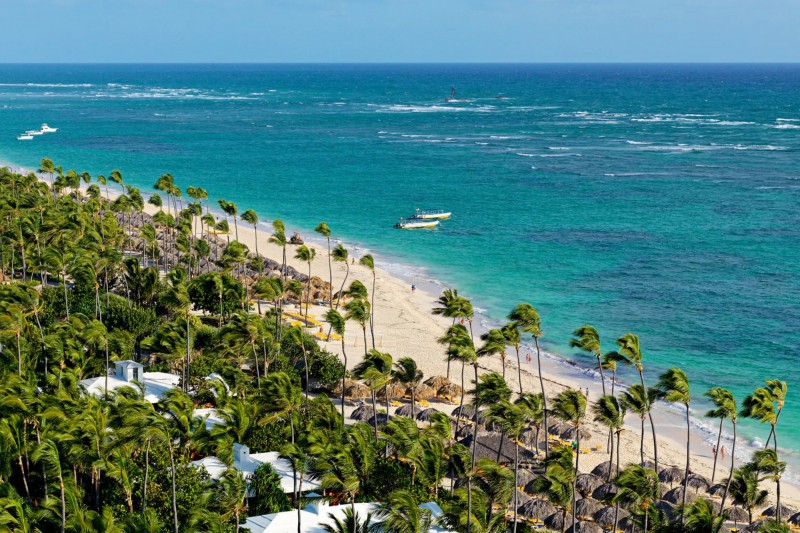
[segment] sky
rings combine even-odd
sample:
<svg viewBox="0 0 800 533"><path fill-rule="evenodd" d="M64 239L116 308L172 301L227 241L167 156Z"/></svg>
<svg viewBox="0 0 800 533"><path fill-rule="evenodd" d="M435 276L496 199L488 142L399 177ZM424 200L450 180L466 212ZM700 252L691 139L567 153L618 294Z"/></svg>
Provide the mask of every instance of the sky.
<svg viewBox="0 0 800 533"><path fill-rule="evenodd" d="M0 63L245 62L269 63L326 62L751 62L800 62L800 0L0 0Z"/></svg>

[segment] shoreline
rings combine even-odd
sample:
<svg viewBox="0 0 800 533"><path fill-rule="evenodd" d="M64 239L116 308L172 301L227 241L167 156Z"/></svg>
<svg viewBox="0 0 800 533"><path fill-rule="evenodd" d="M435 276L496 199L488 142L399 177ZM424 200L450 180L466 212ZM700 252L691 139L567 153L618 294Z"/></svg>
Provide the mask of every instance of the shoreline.
<svg viewBox="0 0 800 533"><path fill-rule="evenodd" d="M450 324L448 320L431 314L431 310L445 283L427 276L425 268L382 260L376 250L376 282L375 331L377 348L392 354L396 359L405 356L413 357L427 377L445 374L444 349L435 341ZM599 377L591 365L585 365L554 353L542 351L542 374L547 383L548 397L565 388L590 388L590 401L600 397ZM685 414L660 402L653 411L659 438L659 466L682 466L685 462ZM709 423L693 415L691 436L692 452L692 470L711 478L711 448L708 439L716 440L716 432L708 433ZM620 455L623 462L639 462L639 420L630 415L626 419L626 430L622 436ZM302 238L317 250L317 258L312 264L312 275L328 280L327 242L312 232L305 232ZM540 390L535 366L535 352L526 344L521 351L523 388L534 392ZM348 368L352 368L363 356L364 343L356 324L347 322L346 345L349 360ZM358 278L370 289L372 273L358 264L357 260L362 254L375 251L363 246L349 244L348 248L357 262L351 266L347 284ZM267 220L258 224L258 250L264 257L280 257L277 246L267 241L272 228ZM784 503L797 507L800 503L800 489L797 478L787 472L782 499ZM581 455L582 471L588 472L597 464L608 459L607 451ZM515 353L508 353L506 376L511 390L518 390ZM475 327L476 338L497 323L490 317L476 310ZM252 226L243 224L239 229L239 240L254 252L256 236ZM593 434L586 446L605 442L605 434L591 421L591 414L587 413L587 426ZM308 265L295 260L291 247L287 247L287 263L303 273L308 273ZM338 290L347 266L334 262L334 291ZM480 365L483 370L501 371L500 358L482 359ZM741 437L737 443L737 459L749 453L750 444ZM645 430L645 458L652 458L652 440L646 423ZM328 351L341 355L341 344L337 342L319 342ZM717 467L717 481L727 476L728 459L724 468ZM27 173L29 169L0 162L0 166L8 166L14 171ZM454 367L450 378L460 384L460 370ZM311 307L310 314L318 316L328 308ZM145 212L153 214L159 209L145 203ZM530 365L524 361L525 352L531 353L534 359ZM115 183L108 186L114 196L120 193ZM343 239L331 238L331 245L348 242ZM227 218L216 209L211 210L218 219ZM414 270L421 280L403 274ZM152 189L142 187L143 196L153 193ZM412 293L409 286L413 283L417 285L417 291ZM772 493L775 487L764 485ZM729 440L725 448L730 449Z"/></svg>

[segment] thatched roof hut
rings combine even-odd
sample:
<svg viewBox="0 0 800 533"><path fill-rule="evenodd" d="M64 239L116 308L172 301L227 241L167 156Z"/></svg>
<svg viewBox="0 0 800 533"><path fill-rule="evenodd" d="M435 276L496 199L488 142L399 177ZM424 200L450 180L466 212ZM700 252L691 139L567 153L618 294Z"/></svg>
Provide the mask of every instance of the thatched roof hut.
<svg viewBox="0 0 800 533"><path fill-rule="evenodd" d="M761 514L761 516L769 517L773 517L777 516L777 506L773 505L764 510ZM795 514L796 511L785 506L786 505L781 504L781 517L789 517Z"/></svg>
<svg viewBox="0 0 800 533"><path fill-rule="evenodd" d="M414 394L415 400L427 400L435 397L437 393L436 389L424 384L418 384L414 389Z"/></svg>
<svg viewBox="0 0 800 533"><path fill-rule="evenodd" d="M377 417L377 424L379 425L384 424L387 422L388 418L386 414L384 413L378 413L377 415L373 416L372 416L366 421L370 425L374 425L376 417Z"/></svg>
<svg viewBox="0 0 800 533"><path fill-rule="evenodd" d="M630 512L622 508L616 509L615 506L605 506L593 515L595 522L601 526L613 526L614 522L615 514L617 515L618 525L620 520L630 516Z"/></svg>
<svg viewBox="0 0 800 533"><path fill-rule="evenodd" d="M411 418L412 416L413 406L410 404L403 404L395 409L395 415L398 416L407 417Z"/></svg>
<svg viewBox="0 0 800 533"><path fill-rule="evenodd" d="M346 397L353 399L361 399L370 397L371 393L370 389L366 385L359 383L355 383L355 384L347 388L345 393Z"/></svg>
<svg viewBox="0 0 800 533"><path fill-rule="evenodd" d="M576 479L576 489L584 498L590 495L599 487L604 484L604 480L598 476L593 474L579 474Z"/></svg>
<svg viewBox="0 0 800 533"><path fill-rule="evenodd" d="M556 530L563 530L565 525L571 525L572 521L572 515L566 512L566 516L563 516L563 511L559 510L545 518L543 521L546 527Z"/></svg>
<svg viewBox="0 0 800 533"><path fill-rule="evenodd" d="M666 493L662 499L668 502L676 504L681 504L683 501L683 494L684 490L683 486L679 486L672 489ZM690 490L686 495L686 502L689 503L693 502L697 499L697 495Z"/></svg>
<svg viewBox="0 0 800 533"><path fill-rule="evenodd" d="M655 507L666 515L669 520L672 520L676 516L676 512L677 506L667 501L661 500L655 503Z"/></svg>
<svg viewBox="0 0 800 533"><path fill-rule="evenodd" d="M746 510L745 510L740 507L728 507L724 512L725 517L726 516L727 520L735 522L749 522L749 516ZM797 521L792 522L792 518L796 517L800 518L800 512L790 518L789 522L797 525Z"/></svg>
<svg viewBox="0 0 800 533"><path fill-rule="evenodd" d="M597 465L591 472L594 475L604 480L607 480L616 473L616 464L609 461L604 461Z"/></svg>
<svg viewBox="0 0 800 533"><path fill-rule="evenodd" d="M562 433L570 428L570 426L564 422L558 421L548 424L548 433L553 435L560 436Z"/></svg>
<svg viewBox="0 0 800 533"><path fill-rule="evenodd" d="M725 480L710 487L706 491L709 495L714 496L722 496L726 488L727 480Z"/></svg>
<svg viewBox="0 0 800 533"><path fill-rule="evenodd" d="M424 384L432 388L437 390L446 385L452 383L447 377L443 376L433 376L424 381Z"/></svg>
<svg viewBox="0 0 800 533"><path fill-rule="evenodd" d="M600 502L592 498L581 498L576 501L573 512L580 519L592 519L594 514L604 508L604 505Z"/></svg>
<svg viewBox="0 0 800 533"><path fill-rule="evenodd" d="M530 482L534 480L538 475L531 470L526 468L520 468L517 472L517 485L524 487Z"/></svg>
<svg viewBox="0 0 800 533"><path fill-rule="evenodd" d="M370 419L374 415L374 411L371 406L361 406L356 409L351 413L350 418L354 420L363 422Z"/></svg>
<svg viewBox="0 0 800 533"><path fill-rule="evenodd" d="M578 429L574 427L570 427L560 434L561 438L565 440L576 441L579 433L581 440L586 440L591 439L592 433L586 429L582 427Z"/></svg>
<svg viewBox="0 0 800 533"><path fill-rule="evenodd" d="M405 394L407 389L404 385L397 383L392 383L385 387L378 390L378 396L385 400L388 395L388 401L391 401L398 398L402 398Z"/></svg>
<svg viewBox="0 0 800 533"><path fill-rule="evenodd" d="M463 407L461 406L455 408L452 412L452 416L457 418L461 418L470 420L474 417L475 413L475 409L468 405L464 405Z"/></svg>
<svg viewBox="0 0 800 533"><path fill-rule="evenodd" d="M449 383L442 386L437 389L437 396L453 401L456 399L461 397L463 390L461 386L451 383Z"/></svg>
<svg viewBox="0 0 800 533"><path fill-rule="evenodd" d="M567 533L603 533L603 529L598 525L590 521L583 521L579 522L576 522L575 527L571 526L567 529Z"/></svg>
<svg viewBox="0 0 800 533"><path fill-rule="evenodd" d="M511 439L505 438L501 438L501 433L495 432L488 432L478 431L475 452L476 458L488 458L496 461L498 449L500 449L500 463L513 464L515 457L515 448L518 448L518 454L520 462L532 461L535 457L533 453L527 449L514 443ZM473 442L473 435L471 434L458 442L470 449Z"/></svg>
<svg viewBox="0 0 800 533"><path fill-rule="evenodd" d="M710 488L710 484L708 480L703 476L699 474L690 473L687 480L688 487L695 490L696 493L701 490L706 491Z"/></svg>
<svg viewBox="0 0 800 533"><path fill-rule="evenodd" d="M592 492L592 498L601 501L605 502L610 500L617 492L617 487L611 483L605 483L599 487Z"/></svg>
<svg viewBox="0 0 800 533"><path fill-rule="evenodd" d="M438 409L431 408L427 408L417 412L416 417L417 420L427 422L431 420L431 415L435 413L439 413Z"/></svg>
<svg viewBox="0 0 800 533"><path fill-rule="evenodd" d="M659 480L664 483L668 483L671 485L682 482L684 478L684 470L677 467L668 467L661 470L658 474Z"/></svg>
<svg viewBox="0 0 800 533"><path fill-rule="evenodd" d="M518 513L526 518L537 519L542 519L557 512L556 507L546 500L535 498L527 501L518 508Z"/></svg>
<svg viewBox="0 0 800 533"><path fill-rule="evenodd" d="M354 380L346 377L345 382L344 390L347 391L351 387L358 383ZM341 396L342 392L342 382L339 380L333 390L333 393L336 395Z"/></svg>

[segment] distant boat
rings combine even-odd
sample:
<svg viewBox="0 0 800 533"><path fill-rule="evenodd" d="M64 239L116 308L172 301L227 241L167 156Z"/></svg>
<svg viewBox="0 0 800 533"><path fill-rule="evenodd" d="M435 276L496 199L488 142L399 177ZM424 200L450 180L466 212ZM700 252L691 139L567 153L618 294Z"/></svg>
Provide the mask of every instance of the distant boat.
<svg viewBox="0 0 800 533"><path fill-rule="evenodd" d="M43 133L45 133L40 130L30 130L25 132L26 135L30 135L35 136L43 135Z"/></svg>
<svg viewBox="0 0 800 533"><path fill-rule="evenodd" d="M401 218L399 222L395 226L395 228L400 229L420 229L433 228L439 225L439 219L430 219L408 218Z"/></svg>
<svg viewBox="0 0 800 533"><path fill-rule="evenodd" d="M294 233L290 239L288 244L297 245L301 245L305 243L298 232L294 232Z"/></svg>
<svg viewBox="0 0 800 533"><path fill-rule="evenodd" d="M27 134L22 134L16 137L17 140L33 140L33 135L28 134L26 133Z"/></svg>
<svg viewBox="0 0 800 533"><path fill-rule="evenodd" d="M467 100L457 98L457 91L455 86L451 86L451 92L449 97L445 99L445 102L451 103L452 102L464 102Z"/></svg>
<svg viewBox="0 0 800 533"><path fill-rule="evenodd" d="M433 219L446 219L450 217L452 213L447 211L439 210L424 210L416 209L415 214L410 218L415 219L422 219L426 220Z"/></svg>
<svg viewBox="0 0 800 533"><path fill-rule="evenodd" d="M58 128L54 128L50 127L45 123L43 123L40 130L43 133L53 133L58 131Z"/></svg>

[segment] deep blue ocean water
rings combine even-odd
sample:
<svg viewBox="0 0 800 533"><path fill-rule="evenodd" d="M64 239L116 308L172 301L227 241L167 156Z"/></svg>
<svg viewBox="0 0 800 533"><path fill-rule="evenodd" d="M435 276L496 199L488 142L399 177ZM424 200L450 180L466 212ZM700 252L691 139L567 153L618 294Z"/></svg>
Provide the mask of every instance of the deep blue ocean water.
<svg viewBox="0 0 800 533"><path fill-rule="evenodd" d="M127 182L147 188L163 173L172 172L179 184L206 187L213 202L220 196L257 210L263 219L279 217L305 234L324 218L339 238L372 250L380 260L407 266L406 275L437 279L471 297L489 323L500 321L517 301L531 301L542 313L547 350L589 362L566 347L571 329L587 322L598 326L610 351L616 338L629 331L640 334L649 381L674 364L688 372L699 414L705 406L701 394L715 384L731 388L739 399L770 377L789 381L789 399L779 426L782 445L800 451L800 158L800 65L755 65L496 65L201 65L163 66L0 65L0 160L34 168L44 156L65 167L97 174L120 168ZM454 217L435 231L401 232L391 226L415 207L452 209ZM60 130L24 143L15 136L44 122ZM765 438L768 430L753 423L743 427L748 438ZM461 102L445 102L453 85Z"/></svg>

